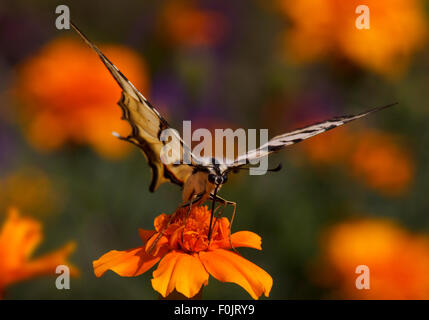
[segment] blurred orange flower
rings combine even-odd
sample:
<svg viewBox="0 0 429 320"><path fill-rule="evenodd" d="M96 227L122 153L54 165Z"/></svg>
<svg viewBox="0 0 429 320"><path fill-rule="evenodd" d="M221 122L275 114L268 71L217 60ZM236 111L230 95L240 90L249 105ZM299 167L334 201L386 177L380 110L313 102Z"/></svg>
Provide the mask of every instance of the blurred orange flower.
<svg viewBox="0 0 429 320"><path fill-rule="evenodd" d="M158 267L153 273L152 285L164 298L175 290L189 298L193 297L201 290L202 286L208 284L209 274L220 281L236 283L244 288L254 299L258 299L263 293L268 296L272 286L272 277L259 267L230 250L229 233L229 222L227 218L217 219L214 225L210 244L207 237L209 226L210 212L205 205L199 207L193 207L185 224L185 218L188 208L182 208L172 215L161 214L154 221L155 230L147 230L139 229L140 236L143 242L143 246L123 251L110 251L97 260L93 262L94 272L97 277L102 276L109 269L124 277L137 276L147 271L159 261ZM261 250L261 239L257 234L247 231L235 232L230 236L233 247L248 247ZM152 254L150 250L155 242ZM159 235L159 241L155 243Z"/></svg>
<svg viewBox="0 0 429 320"><path fill-rule="evenodd" d="M365 68L387 75L394 75L402 71L413 53L418 49L422 47L426 39L427 31L425 12L422 1L418 0L402 0L388 1L368 0L364 2L357 0L305 0L301 1L279 0L282 10L291 21L293 27L286 32L287 49L292 51L293 57L299 61L310 61L321 57L342 56ZM355 20L360 16L356 12L356 8L363 4L369 7L370 13L370 29L357 29Z"/></svg>
<svg viewBox="0 0 429 320"><path fill-rule="evenodd" d="M0 212L5 212L8 207L12 204L24 211L29 212L31 211L34 215L48 215L57 210L60 204L60 195L57 191L58 187L53 185L52 182L46 174L38 168L32 167L23 167L10 173L4 177L0 176Z"/></svg>
<svg viewBox="0 0 429 320"><path fill-rule="evenodd" d="M30 58L19 67L17 84L15 90L16 95L24 103L20 114L27 138L32 145L38 149L45 150L52 150L58 148L67 142L91 145L101 155L111 158L117 158L122 156L129 150L129 146L119 141L110 132L115 131L128 135L129 127L121 118L121 109L114 103L120 99L120 89L96 55L84 44L78 40L63 38L54 40L43 47L40 52ZM132 50L122 46L112 45L110 46L101 46L103 51L130 79L138 88L146 91L147 87L146 69L142 59Z"/></svg>
<svg viewBox="0 0 429 320"><path fill-rule="evenodd" d="M340 297L355 299L429 299L429 240L428 236L413 235L391 221L369 219L342 223L333 227L326 233L322 254L326 269L322 275L325 281L329 279L327 284L338 288ZM361 264L369 267L369 289L357 289L355 284L358 275L355 268Z"/></svg>
<svg viewBox="0 0 429 320"><path fill-rule="evenodd" d="M207 46L215 44L223 37L226 27L226 20L221 14L211 10L197 8L191 1L174 0L168 2L163 9L160 20L161 25L161 29L171 43L190 47L199 46Z"/></svg>
<svg viewBox="0 0 429 320"><path fill-rule="evenodd" d="M300 150L304 152L305 156L311 163L319 165L342 165L351 170L353 176L371 188L376 190L388 196L398 196L406 192L413 180L415 169L413 159L410 152L404 149L394 136L388 133L374 130L362 130L354 132L346 128L338 129L313 138L301 144Z"/></svg>
<svg viewBox="0 0 429 320"><path fill-rule="evenodd" d="M40 243L43 237L41 230L41 224L37 221L27 217L22 217L16 209L11 208L8 213L8 217L0 231L0 298L7 287L14 283L43 275L55 275L55 270L58 265L67 265L70 267L71 275L77 275L79 270L67 263L66 258L74 251L75 243L71 242L54 252L47 254L36 259L30 259L32 254Z"/></svg>
<svg viewBox="0 0 429 320"><path fill-rule="evenodd" d="M399 195L406 191L412 181L414 174L414 164L409 152L396 143L393 136L385 133L374 131L369 131L361 133L355 142L357 145L355 150L351 153L350 158L353 173L358 178L363 180L368 186L388 195Z"/></svg>
<svg viewBox="0 0 429 320"><path fill-rule="evenodd" d="M348 158L352 145L355 134L345 127L330 131L316 136L301 144L300 148L305 154L309 161L315 164L322 164L322 165L343 163Z"/></svg>

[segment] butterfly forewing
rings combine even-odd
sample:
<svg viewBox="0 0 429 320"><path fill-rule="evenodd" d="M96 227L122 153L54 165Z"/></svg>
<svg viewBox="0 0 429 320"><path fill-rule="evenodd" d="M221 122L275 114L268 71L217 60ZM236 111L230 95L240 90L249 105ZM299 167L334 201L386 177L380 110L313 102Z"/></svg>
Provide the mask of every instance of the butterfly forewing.
<svg viewBox="0 0 429 320"><path fill-rule="evenodd" d="M248 164L255 160L263 157L280 150L287 146L297 143L314 136L340 126L351 121L364 117L374 112L387 108L396 104L396 103L372 109L357 115L353 115L333 118L329 120L321 122L277 136L273 138L258 148L250 151L236 158L230 167L236 167Z"/></svg>
<svg viewBox="0 0 429 320"><path fill-rule="evenodd" d="M181 186L191 174L193 169L184 159L193 159L195 158L177 132L171 128L168 123L160 114L149 102L120 71L74 24L71 24L74 29L83 39L98 55L111 74L122 89L122 96L118 103L122 110L124 119L131 125L131 134L127 137L119 137L122 139L130 142L138 146L144 153L152 170L152 181L149 190L154 191L163 183L169 181ZM162 147L169 142L171 147L173 146L168 164L161 162ZM171 140L161 141L160 137L164 130L169 130Z"/></svg>

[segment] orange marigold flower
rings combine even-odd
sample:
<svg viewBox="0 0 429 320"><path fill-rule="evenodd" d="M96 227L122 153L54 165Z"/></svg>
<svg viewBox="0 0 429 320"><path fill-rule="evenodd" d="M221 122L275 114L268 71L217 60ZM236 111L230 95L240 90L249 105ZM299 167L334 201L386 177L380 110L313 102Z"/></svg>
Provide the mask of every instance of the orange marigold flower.
<svg viewBox="0 0 429 320"><path fill-rule="evenodd" d="M317 136L302 144L300 148L311 163L325 165L342 164L351 169L352 175L357 179L361 181L369 187L389 196L397 196L403 194L409 187L413 179L415 169L411 153L395 141L395 137L388 133L371 130L361 130L357 132L353 132L346 128L329 132L324 135Z"/></svg>
<svg viewBox="0 0 429 320"><path fill-rule="evenodd" d="M189 47L204 46L209 46L218 43L222 38L225 32L226 24L226 20L221 14L211 10L197 8L192 2L187 1L175 0L167 3L162 12L160 20L161 22L161 27L160 29L173 44L177 44Z"/></svg>
<svg viewBox="0 0 429 320"><path fill-rule="evenodd" d="M19 67L17 84L15 88L15 94L23 103L23 107L20 113L20 119L24 126L27 138L34 147L43 150L52 150L58 148L67 142L92 145L101 155L113 158L117 158L123 155L130 149L128 145L121 142L110 134L113 130L127 135L129 128L125 121L121 121L121 109L114 103L119 100L121 90L96 55L83 43L79 40L64 38L59 38L45 45L38 53L27 60ZM113 45L101 47L103 51L130 79L140 90L147 91L147 82L145 66L141 58L133 51L126 47Z"/></svg>
<svg viewBox="0 0 429 320"><path fill-rule="evenodd" d="M316 136L301 144L300 148L311 162L315 164L335 164L343 162L347 159L352 146L352 142L354 137L352 132L345 127L340 129L329 131L321 135Z"/></svg>
<svg viewBox="0 0 429 320"><path fill-rule="evenodd" d="M16 209L12 208L8 211L8 216L0 231L0 296L8 286L14 283L43 275L55 275L55 270L58 265L68 265L72 275L77 275L79 270L67 263L67 257L74 251L75 245L72 241L63 247L54 252L46 254L36 259L31 259L31 255L40 243L43 238L40 223L32 218L22 217Z"/></svg>
<svg viewBox="0 0 429 320"><path fill-rule="evenodd" d="M402 0L388 1L368 0L364 2L357 0L305 0L301 1L279 0L283 11L292 23L292 28L286 33L287 47L298 61L307 61L322 57L337 56L339 55L348 59L363 67L373 70L382 74L393 75L403 70L412 54L425 43L427 34L427 25L422 0ZM370 13L370 29L358 29L355 22L360 14L356 14L356 8L363 4L369 7Z"/></svg>
<svg viewBox="0 0 429 320"><path fill-rule="evenodd" d="M355 299L429 299L429 240L428 236L413 235L391 221L379 219L368 219L342 223L331 228L326 234L322 255L326 268L324 279L330 279L328 284L339 289L343 297ZM357 276L355 268L360 265L368 266L370 273L369 281L370 286L369 290L358 290L355 284Z"/></svg>
<svg viewBox="0 0 429 320"><path fill-rule="evenodd" d="M93 262L94 272L97 277L102 276L109 269L122 276L137 276L147 271L159 262L158 268L153 272L152 287L164 297L168 296L174 290L189 298L193 297L200 291L202 286L208 284L209 274L220 281L236 283L244 288L254 299L258 299L263 293L268 296L272 286L272 278L268 273L256 265L230 250L229 233L229 222L227 218L219 218L214 225L210 244L207 237L209 228L210 212L206 206L192 207L185 224L185 218L188 208L182 208L172 215L161 214L154 221L155 230L147 230L139 229L140 236L143 242L143 246L123 251L114 250L105 254L97 260ZM257 234L247 231L240 231L231 235L230 239L233 247L248 247L261 250L261 239ZM153 250L150 249L159 235L160 237ZM168 220L172 219L168 226Z"/></svg>
<svg viewBox="0 0 429 320"><path fill-rule="evenodd" d="M357 145L355 150L351 153L350 158L353 173L357 178L361 179L369 186L387 195L399 195L406 191L412 181L414 174L414 165L410 153L395 142L393 137L385 133L375 131L363 132L356 141Z"/></svg>

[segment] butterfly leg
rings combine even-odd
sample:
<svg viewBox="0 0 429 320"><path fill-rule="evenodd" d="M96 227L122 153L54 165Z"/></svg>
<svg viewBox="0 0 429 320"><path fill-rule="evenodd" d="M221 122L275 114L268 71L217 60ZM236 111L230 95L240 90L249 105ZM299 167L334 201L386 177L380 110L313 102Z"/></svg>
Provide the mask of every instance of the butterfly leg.
<svg viewBox="0 0 429 320"><path fill-rule="evenodd" d="M217 219L220 218L223 213L224 210L227 205L231 205L233 207L233 211L229 227L229 241L231 248L234 252L238 253L238 252L233 245L231 239L231 230L232 226L235 216L237 204L236 203L222 198L217 195L215 196L211 195L211 199L215 198L214 199L215 201L221 203L223 206L221 212L218 214L217 215L215 223L216 223Z"/></svg>
<svg viewBox="0 0 429 320"><path fill-rule="evenodd" d="M168 227L175 216L176 212L169 217L169 218L166 225L165 225L159 233L157 237L151 245L149 249L149 254L152 255L154 248L155 250L156 245L160 239L164 234L164 233Z"/></svg>

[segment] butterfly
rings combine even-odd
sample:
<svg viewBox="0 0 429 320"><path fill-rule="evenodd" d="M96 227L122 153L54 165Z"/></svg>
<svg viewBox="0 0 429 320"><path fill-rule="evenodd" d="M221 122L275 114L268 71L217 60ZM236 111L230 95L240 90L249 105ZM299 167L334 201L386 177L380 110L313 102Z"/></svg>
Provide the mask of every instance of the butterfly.
<svg viewBox="0 0 429 320"><path fill-rule="evenodd" d="M107 57L71 22L72 27L80 36L97 54L121 88L123 92L118 103L122 110L122 118L128 122L131 128L131 132L128 136L124 137L114 133L116 137L133 144L140 148L145 156L152 170L152 180L149 188L153 193L162 183L169 182L182 187L182 205L190 207L212 199L212 213L209 228L208 238L210 239L215 202L220 203L224 209L226 205L233 205L233 212L230 225L232 225L236 209L236 203L219 197L218 192L222 185L226 183L230 173L236 172L240 169L248 169L248 165L263 157L279 151L286 147L368 115L395 105L395 103L371 109L360 114L337 117L276 136L257 148L237 157L231 161L220 161L214 158L204 158L195 155L185 143L176 130L171 130L172 134L170 142L175 146L172 151L170 164L166 164L161 158L163 148L167 142L161 139L161 134L166 130L172 129L168 123L157 110L135 87ZM277 167L268 171L278 171L281 167ZM186 157L190 161L184 161Z"/></svg>

